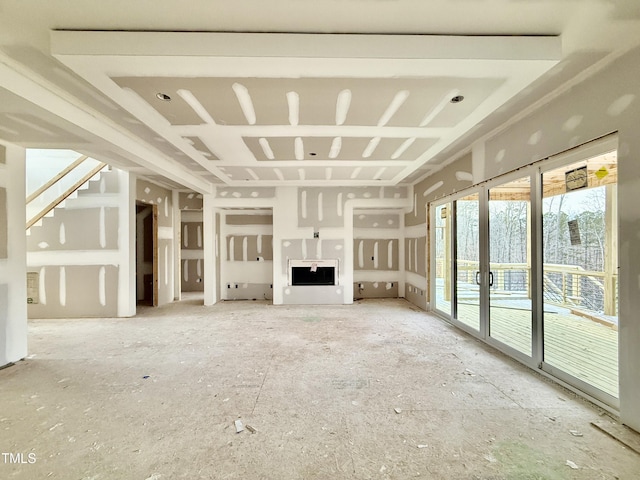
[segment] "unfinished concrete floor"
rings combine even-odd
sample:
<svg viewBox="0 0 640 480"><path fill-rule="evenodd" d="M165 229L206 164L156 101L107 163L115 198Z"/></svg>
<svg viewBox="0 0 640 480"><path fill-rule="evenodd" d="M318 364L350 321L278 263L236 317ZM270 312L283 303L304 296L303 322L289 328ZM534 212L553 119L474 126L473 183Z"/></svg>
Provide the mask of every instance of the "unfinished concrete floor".
<svg viewBox="0 0 640 480"><path fill-rule="evenodd" d="M228 302L204 308L199 300L188 300L164 307L144 310L134 319L35 320L30 322L30 358L0 372L0 451L35 455L35 463L11 464L0 462L0 479L128 480L213 479L616 479L640 478L640 456L589 425L607 418L600 410L438 319L416 309L403 300L364 301L350 306L272 306L262 302ZM237 433L233 422L239 419L256 430Z"/></svg>

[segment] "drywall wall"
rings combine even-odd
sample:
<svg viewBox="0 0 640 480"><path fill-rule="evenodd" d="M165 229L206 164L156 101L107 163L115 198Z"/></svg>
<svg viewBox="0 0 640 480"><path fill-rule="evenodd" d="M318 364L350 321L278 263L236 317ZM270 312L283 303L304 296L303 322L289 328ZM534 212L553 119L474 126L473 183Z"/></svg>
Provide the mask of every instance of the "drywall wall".
<svg viewBox="0 0 640 480"><path fill-rule="evenodd" d="M106 317L129 316L135 313L135 306L129 293L131 278L129 274L131 256L128 225L132 206L130 196L130 175L123 171L113 169L104 171L88 183L88 187L79 191L77 198L68 200L60 207L55 209L52 216L43 218L40 225L35 225L29 229L27 239L27 270L38 274L38 301L28 306L29 318Z"/></svg>
<svg viewBox="0 0 640 480"><path fill-rule="evenodd" d="M0 367L17 361L27 356L27 304L26 280L25 219L25 149L0 142L0 204Z"/></svg>
<svg viewBox="0 0 640 480"><path fill-rule="evenodd" d="M193 192L179 192L179 208L181 211L186 210L191 210L202 211L203 207L203 198L202 194L197 193Z"/></svg>
<svg viewBox="0 0 640 480"><path fill-rule="evenodd" d="M242 188L218 187L213 194L205 196L204 203L205 234L216 235L217 227L207 222L214 222L215 213L225 214L225 210L245 208L270 209L273 214L273 270L272 279L274 304L296 304L303 303L326 304L348 304L353 302L354 274L353 242L354 238L354 209L405 209L410 206L409 189L405 187L303 188L289 187L267 188ZM325 259L339 261L337 286L293 286L289 284L289 260L300 260ZM205 304L217 302L215 275L215 248L225 248L225 258L232 246L225 235L221 236L208 247L205 240ZM223 222L219 229L244 227L229 225ZM226 288L224 274L221 281L222 291ZM246 247L254 245L247 238ZM234 258L236 258L236 244L234 239ZM244 252L244 241L239 247ZM212 278L211 287L206 278ZM404 248L399 243L398 250Z"/></svg>
<svg viewBox="0 0 640 480"><path fill-rule="evenodd" d="M412 303L424 309L429 309L429 282L427 273L429 257L428 253L427 222L427 215L430 202L472 186L472 155L469 153L414 186L413 197L413 206L410 212L404 216L405 254L404 258L406 287L405 288L405 298Z"/></svg>
<svg viewBox="0 0 640 480"><path fill-rule="evenodd" d="M176 268L174 254L174 243L176 235L174 229L175 222L173 204L173 192L167 189L142 179L138 179L136 186L136 200L149 205L157 205L158 215L158 238L157 242L158 276L157 280L158 288L158 306L174 301L174 269Z"/></svg>
<svg viewBox="0 0 640 480"><path fill-rule="evenodd" d="M400 267L399 260L400 243L403 239L402 224L403 219L400 211L378 210L354 210L353 228L354 274L353 284L354 292L354 299L367 298L397 298L400 294L399 284L404 283L403 274Z"/></svg>
<svg viewBox="0 0 640 480"><path fill-rule="evenodd" d="M181 288L182 292L200 292L204 291L204 236L203 217L202 210L185 210L181 212L181 227L180 231L181 247L180 253L181 263Z"/></svg>
<svg viewBox="0 0 640 480"><path fill-rule="evenodd" d="M180 217L180 228L177 232L177 241L176 258L179 258L179 267L176 272L176 299L180 298L182 292L204 292L204 247L203 198L202 194L194 192L180 192L174 191L174 209L177 208L176 219ZM187 237L185 243L185 232Z"/></svg>
<svg viewBox="0 0 640 480"><path fill-rule="evenodd" d="M635 49L613 61L599 72L582 82L576 84L523 118L507 126L487 141L473 146L472 168L470 172L468 156L448 166L449 172L464 172L457 177L479 183L614 132L618 134L618 172L619 266L619 348L620 380L620 412L623 422L640 431L640 378L636 372L640 362L640 319L636 312L640 311L640 256L636 254L640 249L640 210L637 206L640 199L640 136L637 131L640 121L640 49ZM450 192L454 189L450 173L445 179L436 174L415 187L417 197L421 188Z"/></svg>

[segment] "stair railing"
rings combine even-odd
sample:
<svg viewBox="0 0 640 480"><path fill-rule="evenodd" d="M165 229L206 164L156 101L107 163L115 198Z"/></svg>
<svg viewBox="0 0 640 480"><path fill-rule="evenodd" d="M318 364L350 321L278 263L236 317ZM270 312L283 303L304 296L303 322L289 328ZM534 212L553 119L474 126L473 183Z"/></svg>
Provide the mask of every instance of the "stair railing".
<svg viewBox="0 0 640 480"><path fill-rule="evenodd" d="M96 166L84 175L77 181L54 200L41 210L29 220L26 223L27 230L41 219L76 191L90 179L106 167L107 163L99 162ZM32 201L54 185L72 171L84 162L89 157L85 156L81 156L46 183L31 194L26 199L27 204Z"/></svg>

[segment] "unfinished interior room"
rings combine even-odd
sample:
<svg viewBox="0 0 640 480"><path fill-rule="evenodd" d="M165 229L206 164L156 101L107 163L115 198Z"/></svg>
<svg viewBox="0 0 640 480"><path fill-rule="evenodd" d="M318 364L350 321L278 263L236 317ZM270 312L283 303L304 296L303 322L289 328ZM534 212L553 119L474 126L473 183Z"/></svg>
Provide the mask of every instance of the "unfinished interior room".
<svg viewBox="0 0 640 480"><path fill-rule="evenodd" d="M0 0L0 479L155 480L188 479L607 479L640 479L640 125L640 4L637 0L223 1L218 0L109 2Z"/></svg>

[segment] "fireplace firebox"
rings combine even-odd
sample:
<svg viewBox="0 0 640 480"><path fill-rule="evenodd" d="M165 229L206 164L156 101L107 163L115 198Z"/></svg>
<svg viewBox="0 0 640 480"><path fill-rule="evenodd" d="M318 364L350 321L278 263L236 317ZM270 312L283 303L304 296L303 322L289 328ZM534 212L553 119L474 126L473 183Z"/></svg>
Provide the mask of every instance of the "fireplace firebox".
<svg viewBox="0 0 640 480"><path fill-rule="evenodd" d="M337 268L338 264L338 260L289 260L289 285L296 286L308 286L331 285L336 285L338 276Z"/></svg>

